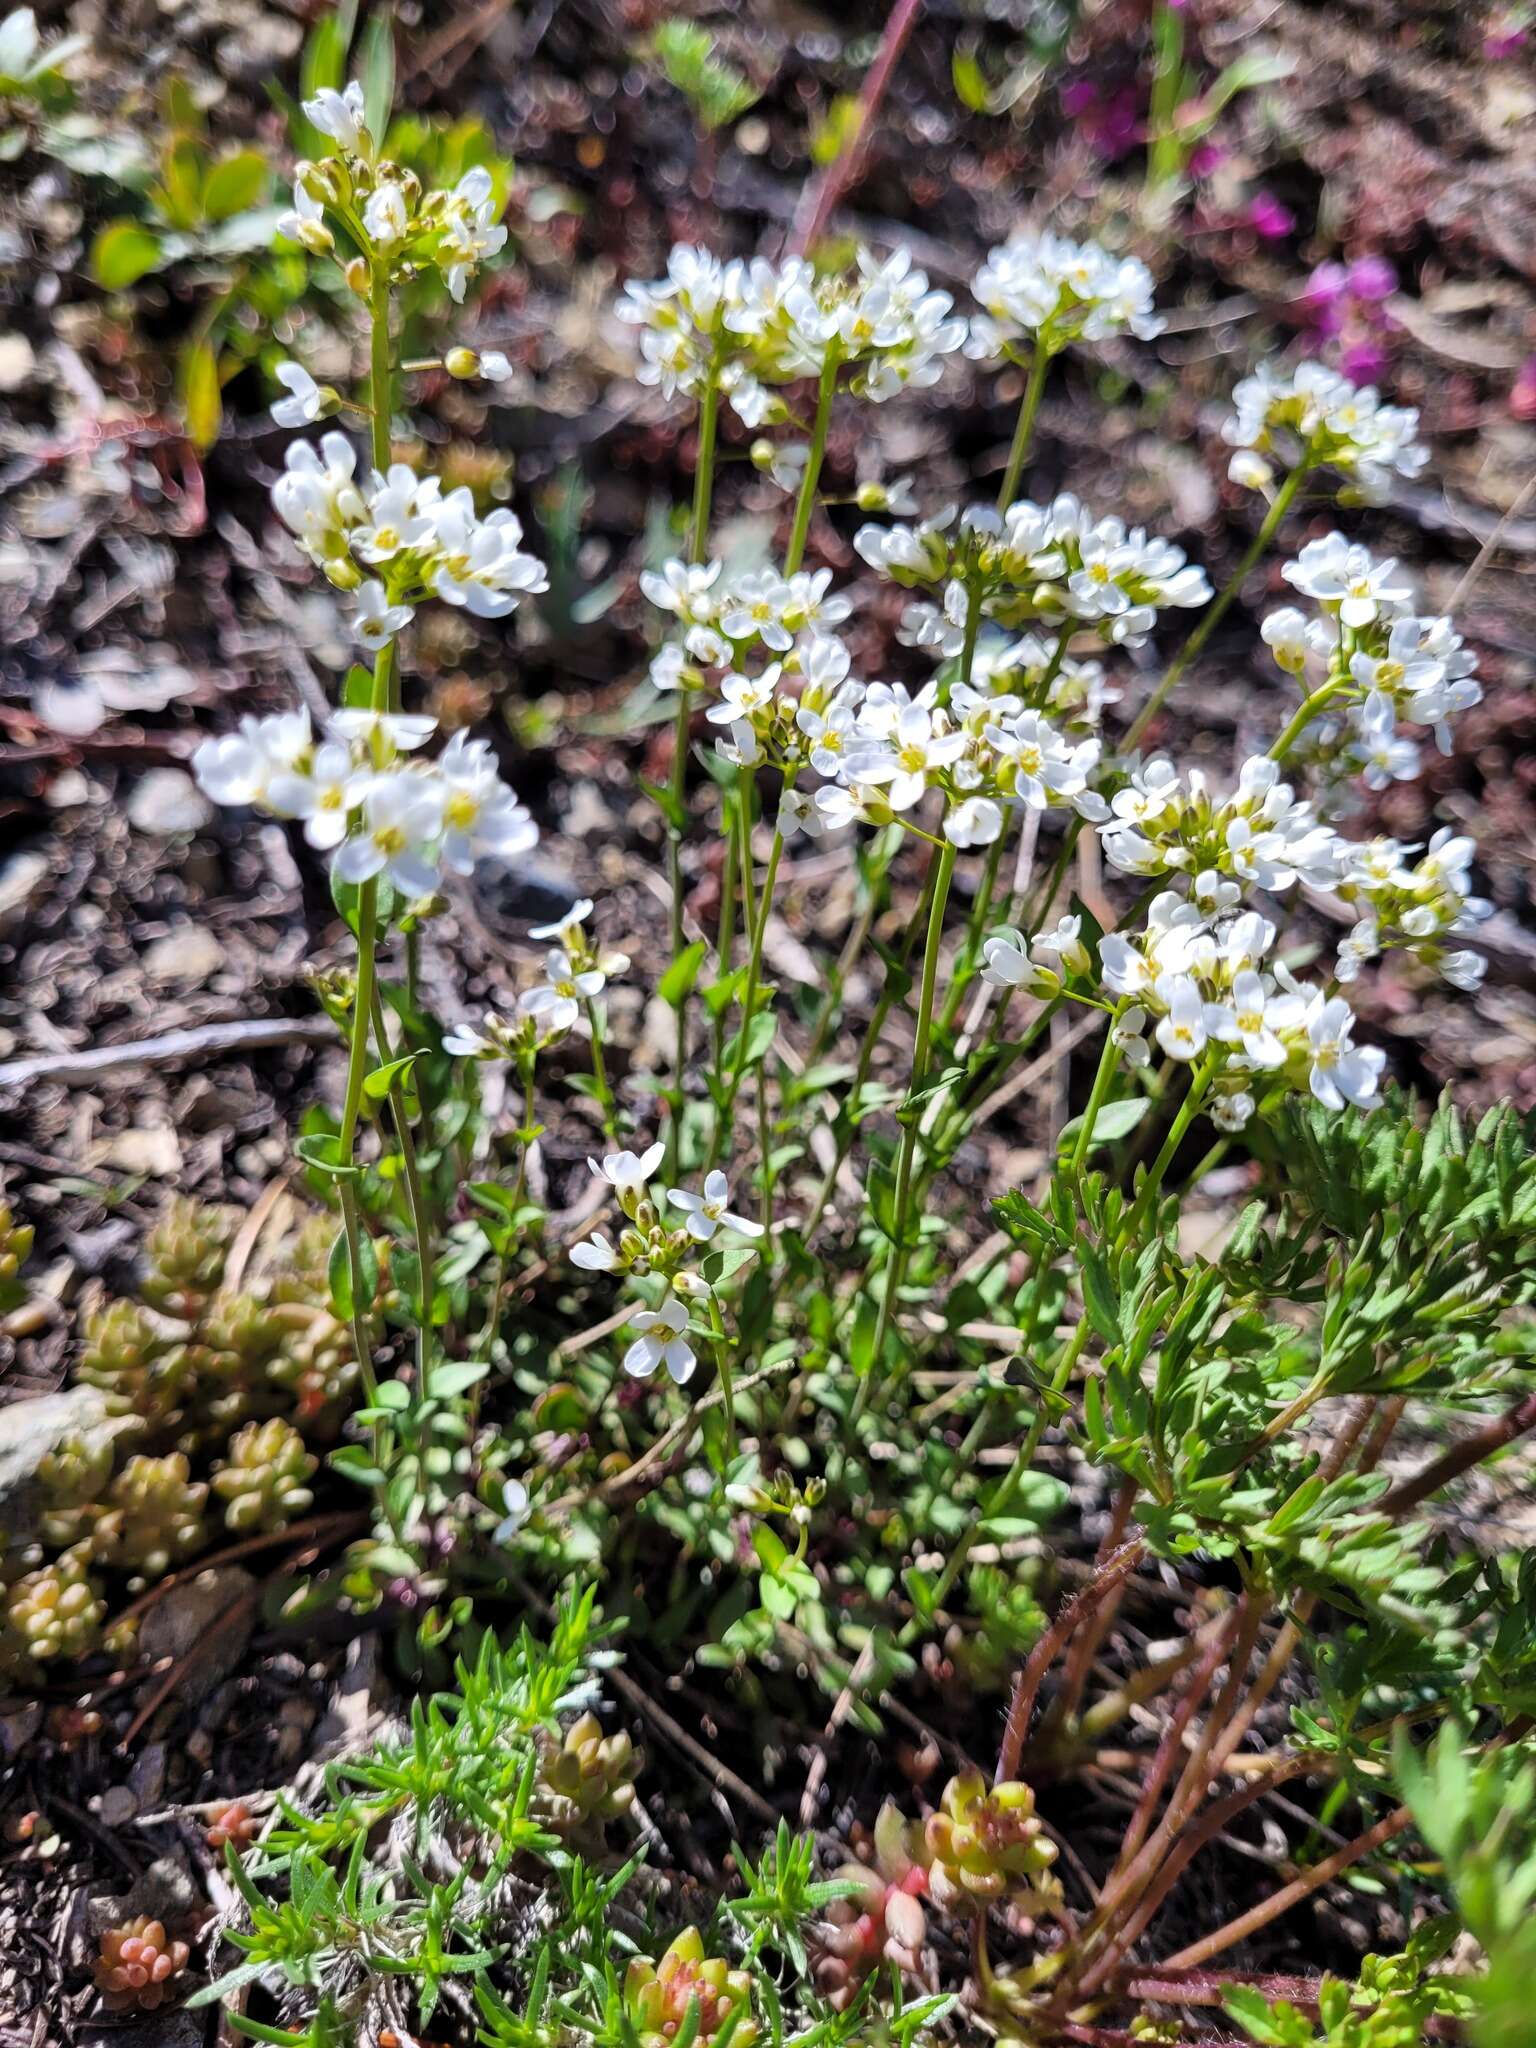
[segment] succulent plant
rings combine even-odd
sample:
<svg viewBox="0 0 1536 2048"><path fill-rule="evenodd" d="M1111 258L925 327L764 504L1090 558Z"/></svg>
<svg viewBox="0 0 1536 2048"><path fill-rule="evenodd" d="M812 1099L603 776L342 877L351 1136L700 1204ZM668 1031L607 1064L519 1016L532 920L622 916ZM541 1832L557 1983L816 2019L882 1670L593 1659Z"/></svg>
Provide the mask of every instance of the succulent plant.
<svg viewBox="0 0 1536 2048"><path fill-rule="evenodd" d="M150 1233L145 1248L146 1267L141 1291L144 1301L163 1312L189 1322L197 1322L221 1283L232 1232L232 1213L207 1206L189 1197L175 1197Z"/></svg>
<svg viewBox="0 0 1536 2048"><path fill-rule="evenodd" d="M89 1549L78 1544L60 1554L55 1560L24 1575L11 1587L4 1606L4 1621L0 1631L0 1667L10 1677L23 1678L37 1667L59 1660L76 1660L90 1654L98 1645L106 1607L99 1585L88 1575Z"/></svg>
<svg viewBox="0 0 1536 2048"><path fill-rule="evenodd" d="M634 1783L641 1762L627 1734L621 1731L606 1737L596 1716L587 1711L566 1731L561 1746L544 1760L534 1800L540 1819L559 1835L574 1835L622 1815L634 1804Z"/></svg>
<svg viewBox="0 0 1536 2048"><path fill-rule="evenodd" d="M1058 1852L1036 1816L1032 1788L1020 1781L1004 1781L989 1789L980 1772L969 1771L952 1778L944 1789L939 1808L926 1822L925 1841L930 1860L929 1891L935 1903L949 1912L972 1912L1006 1897L1029 1909L1053 1904L1059 1888L1050 1870Z"/></svg>
<svg viewBox="0 0 1536 2048"><path fill-rule="evenodd" d="M205 1837L208 1846L217 1851L229 1844L242 1849L255 1839L259 1826L258 1820L241 1800L236 1800L219 1809L211 1818Z"/></svg>
<svg viewBox="0 0 1536 2048"><path fill-rule="evenodd" d="M29 1256L34 1242L34 1232L32 1227L18 1223L8 1203L0 1199L0 1312L9 1311L23 1299L25 1291L21 1281L21 1269Z"/></svg>
<svg viewBox="0 0 1536 2048"><path fill-rule="evenodd" d="M61 1549L89 1538L103 1511L103 1502L113 1471L114 1453L111 1439L92 1439L78 1435L63 1440L40 1460L36 1474L44 1496L38 1530L49 1545Z"/></svg>
<svg viewBox="0 0 1536 2048"><path fill-rule="evenodd" d="M742 2012L730 2035L731 2048L752 2048L761 2033L751 2013L752 1978L747 1971L731 1968L723 1958L705 1957L699 1928L690 1926L675 1938L657 1962L641 1956L630 1960L624 1983L624 2009L639 2038L640 2048L668 2048L686 2021L691 2002L697 2001L698 2023L696 2037L700 2042L711 2042L732 2013Z"/></svg>
<svg viewBox="0 0 1536 2048"><path fill-rule="evenodd" d="M922 1898L927 1889L926 1847L921 1824L907 1820L889 1800L880 1809L871 1837L860 1847L869 1860L842 1864L833 1875L858 1889L830 1903L823 1919L812 1929L808 1944L816 1986L836 2012L846 2010L853 2002L863 1981L883 1961L892 1962L907 1975L918 1977L927 1931Z"/></svg>
<svg viewBox="0 0 1536 2048"><path fill-rule="evenodd" d="M158 1456L134 1454L114 1480L107 1497L107 1510L96 1524L90 1547L100 1562L136 1572L147 1580L158 1578L205 1543L207 1533L204 1512L208 1490L206 1485L192 1480L188 1459L180 1451Z"/></svg>
<svg viewBox="0 0 1536 2048"><path fill-rule="evenodd" d="M307 1451L297 1430L279 1417L247 1424L230 1439L226 1457L214 1465L212 1488L225 1503L225 1523L232 1532L246 1534L277 1529L312 1505L313 1494L307 1483L317 1467L317 1459Z"/></svg>
<svg viewBox="0 0 1536 2048"><path fill-rule="evenodd" d="M186 1357L138 1303L126 1299L110 1301L94 1310L86 1320L84 1348L76 1367L77 1380L98 1388L104 1394L110 1414L134 1416L143 1429L153 1432L167 1426L176 1414L186 1371Z"/></svg>
<svg viewBox="0 0 1536 2048"><path fill-rule="evenodd" d="M191 1954L187 1943L169 1938L162 1922L141 1914L101 1936L100 1952L94 1968L94 1983L109 2011L153 2010L176 1996L176 1983Z"/></svg>

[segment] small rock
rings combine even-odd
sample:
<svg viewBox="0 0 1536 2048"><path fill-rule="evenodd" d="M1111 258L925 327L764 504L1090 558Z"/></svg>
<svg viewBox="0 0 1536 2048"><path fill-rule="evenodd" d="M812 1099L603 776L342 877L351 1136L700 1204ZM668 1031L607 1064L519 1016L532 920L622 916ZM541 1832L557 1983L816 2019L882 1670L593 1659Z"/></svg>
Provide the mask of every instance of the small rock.
<svg viewBox="0 0 1536 2048"><path fill-rule="evenodd" d="M0 392L13 392L21 388L32 375L35 365L35 353L29 340L19 332L0 335Z"/></svg>
<svg viewBox="0 0 1536 2048"><path fill-rule="evenodd" d="M36 1471L43 1459L67 1438L80 1436L90 1448L133 1426L133 1417L109 1418L102 1393L86 1384L0 1406L0 1527L19 1534L34 1527L38 1504L34 1500Z"/></svg>
<svg viewBox="0 0 1536 2048"><path fill-rule="evenodd" d="M181 1584L150 1608L142 1623L139 1638L141 1651L152 1662L166 1656L179 1660L196 1651L178 1681L178 1694L183 1703L201 1697L239 1665L251 1635L256 1617L255 1580L239 1566L216 1566Z"/></svg>
<svg viewBox="0 0 1536 2048"><path fill-rule="evenodd" d="M98 1812L103 1824L110 1828L121 1828L134 1819L140 1810L139 1803L128 1786L114 1785L103 1792L98 1803Z"/></svg>
<svg viewBox="0 0 1536 2048"><path fill-rule="evenodd" d="M179 984L186 987L199 986L208 981L225 961L224 948L214 934L204 926L188 922L177 926L150 944L142 956L141 962L146 978L156 985Z"/></svg>
<svg viewBox="0 0 1536 2048"><path fill-rule="evenodd" d="M164 1743L153 1742L146 1745L134 1761L130 1770L129 1783L140 1812L152 1811L161 1804L166 1784L167 1752Z"/></svg>
<svg viewBox="0 0 1536 2048"><path fill-rule="evenodd" d="M47 855L35 850L22 848L12 853L0 869L0 929L33 908L49 876L51 865Z"/></svg>
<svg viewBox="0 0 1536 2048"><path fill-rule="evenodd" d="M478 909L494 927L551 923L568 914L579 899L575 885L566 876L540 863L516 860L485 860L477 863L472 885Z"/></svg>
<svg viewBox="0 0 1536 2048"><path fill-rule="evenodd" d="M165 767L151 770L136 783L127 799L126 814L132 828L148 835L163 836L195 832L211 821L212 809L187 772L176 768Z"/></svg>
<svg viewBox="0 0 1536 2048"><path fill-rule="evenodd" d="M182 1153L176 1131L169 1124L124 1130L115 1133L99 1148L94 1148L90 1163L115 1165L130 1173L137 1173L153 1178L169 1178L179 1175L182 1164Z"/></svg>

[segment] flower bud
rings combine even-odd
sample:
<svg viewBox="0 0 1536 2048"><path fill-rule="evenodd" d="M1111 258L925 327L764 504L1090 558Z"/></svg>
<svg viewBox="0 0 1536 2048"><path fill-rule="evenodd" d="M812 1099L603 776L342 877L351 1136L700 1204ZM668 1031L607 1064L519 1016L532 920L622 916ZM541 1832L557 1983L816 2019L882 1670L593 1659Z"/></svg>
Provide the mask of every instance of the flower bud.
<svg viewBox="0 0 1536 2048"><path fill-rule="evenodd" d="M350 196L350 181L337 159L329 159L323 162L305 160L296 165L295 180L308 197L320 204L334 207L343 202Z"/></svg>
<svg viewBox="0 0 1536 2048"><path fill-rule="evenodd" d="M1238 450L1231 459L1228 474L1231 481L1245 488L1262 489L1273 481L1273 469L1262 457L1252 450Z"/></svg>
<svg viewBox="0 0 1536 2048"><path fill-rule="evenodd" d="M867 512L879 512L887 509L887 491L885 485L876 481L868 481L858 486L855 496L855 502L858 508Z"/></svg>
<svg viewBox="0 0 1536 2048"><path fill-rule="evenodd" d="M305 220L297 224L296 237L302 246L310 253L316 255L328 255L334 251L335 241L332 232L321 221Z"/></svg>
<svg viewBox="0 0 1536 2048"><path fill-rule="evenodd" d="M472 380L479 375L479 357L473 350L460 346L449 350L444 359L444 366L453 378L463 381Z"/></svg>
<svg viewBox="0 0 1536 2048"><path fill-rule="evenodd" d="M356 590L364 580L361 570L347 555L337 555L327 560L324 565L324 572L334 588L346 591Z"/></svg>
<svg viewBox="0 0 1536 2048"><path fill-rule="evenodd" d="M766 437L759 437L752 442L750 449L750 458L755 468L763 472L769 471L773 465L776 453L775 444Z"/></svg>
<svg viewBox="0 0 1536 2048"><path fill-rule="evenodd" d="M365 258L358 256L351 260L347 265L344 273L347 285L357 296L365 298L369 295L371 283L370 268Z"/></svg>

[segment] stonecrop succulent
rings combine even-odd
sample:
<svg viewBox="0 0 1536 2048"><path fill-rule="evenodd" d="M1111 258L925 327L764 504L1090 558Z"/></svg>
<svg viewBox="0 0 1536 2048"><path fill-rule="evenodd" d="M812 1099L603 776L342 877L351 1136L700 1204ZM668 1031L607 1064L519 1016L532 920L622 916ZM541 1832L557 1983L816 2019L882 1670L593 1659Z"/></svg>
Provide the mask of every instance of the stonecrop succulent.
<svg viewBox="0 0 1536 2048"><path fill-rule="evenodd" d="M936 1905L953 1912L974 1912L1005 1899L1026 1911L1037 1912L1053 1906L1061 1895L1052 1867L1059 1853L1036 1815L1032 1788L1021 1782L1002 1782L990 1787L978 1771L954 1776L945 1786L939 1808L925 1823L929 1892Z"/></svg>
<svg viewBox="0 0 1536 2048"><path fill-rule="evenodd" d="M187 1942L169 1937L162 1921L140 1914L102 1936L93 1979L108 2012L153 2011L177 1998L181 1988L178 1981L191 1957Z"/></svg>
<svg viewBox="0 0 1536 2048"><path fill-rule="evenodd" d="M642 2048L668 2048L685 2026L692 2024L697 2040L713 2043L728 2025L731 2048L753 2048L761 2033L752 2011L753 1982L749 1971L733 1968L721 1957L706 1955L702 1935L694 1926L677 1935L656 1961L639 1955L630 1960L623 1981L624 2013Z"/></svg>
<svg viewBox="0 0 1536 2048"><path fill-rule="evenodd" d="M245 1535L276 1529L305 1512L315 1499L309 1484L319 1461L307 1451L298 1430L279 1416L264 1421L248 1423L230 1439L226 1456L214 1463L211 1488L224 1503L224 1520L232 1534Z"/></svg>

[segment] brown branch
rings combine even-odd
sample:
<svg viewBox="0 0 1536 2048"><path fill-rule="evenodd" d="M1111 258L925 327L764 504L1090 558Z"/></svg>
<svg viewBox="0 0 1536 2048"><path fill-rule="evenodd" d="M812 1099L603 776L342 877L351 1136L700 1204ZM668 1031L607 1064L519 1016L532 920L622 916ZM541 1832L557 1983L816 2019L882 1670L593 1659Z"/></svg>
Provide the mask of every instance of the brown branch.
<svg viewBox="0 0 1536 2048"><path fill-rule="evenodd" d="M1166 1970L1194 1968L1260 1929L1409 1826L1412 1817L1407 1806L1398 1806L1372 1827L1269 1898L1208 1936L1173 1955L1161 1967Z"/></svg>
<svg viewBox="0 0 1536 2048"><path fill-rule="evenodd" d="M40 1081L92 1081L109 1072L137 1065L173 1065L189 1060L288 1045L335 1042L336 1028L326 1017L297 1019L275 1018L211 1023L136 1041L35 1056L0 1065L0 1089L24 1086Z"/></svg>
<svg viewBox="0 0 1536 2048"><path fill-rule="evenodd" d="M1405 1513L1458 1477L1536 1427L1536 1391L1519 1397L1503 1415L1493 1418L1473 1434L1444 1452L1414 1478L1402 1482L1379 1501L1377 1511L1390 1515Z"/></svg>
<svg viewBox="0 0 1536 2048"><path fill-rule="evenodd" d="M856 126L844 146L816 179L804 185L792 222L786 252L790 256L804 255L823 234L832 212L861 171L870 131L886 92L892 72L921 9L922 0L895 0L875 59L867 75L860 97Z"/></svg>
<svg viewBox="0 0 1536 2048"><path fill-rule="evenodd" d="M1142 1794L1123 1841L1119 1857L1123 1865L1137 1853L1150 1830L1157 1805L1182 1744L1184 1734L1198 1705L1205 1698L1219 1664L1228 1653L1241 1621L1241 1611L1235 1606L1215 1633L1199 1665L1181 1695L1163 1733L1142 1790Z"/></svg>

